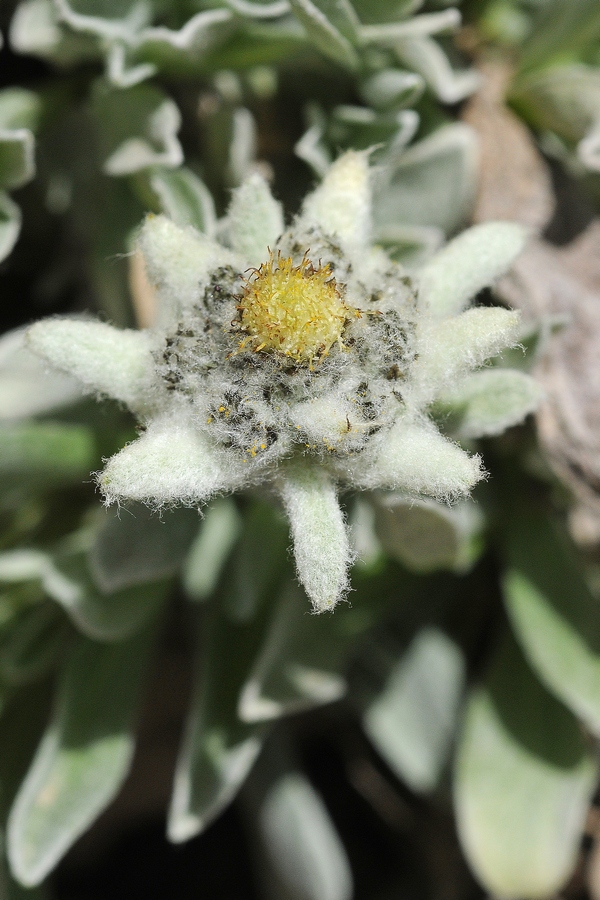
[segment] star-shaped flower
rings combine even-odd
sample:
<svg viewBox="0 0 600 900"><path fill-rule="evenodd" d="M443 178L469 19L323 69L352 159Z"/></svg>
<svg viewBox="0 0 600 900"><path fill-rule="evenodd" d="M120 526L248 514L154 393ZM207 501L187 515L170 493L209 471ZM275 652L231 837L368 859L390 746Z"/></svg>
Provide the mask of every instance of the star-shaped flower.
<svg viewBox="0 0 600 900"><path fill-rule="evenodd" d="M139 233L139 245L160 301L157 325L144 331L121 330L97 321L54 319L38 322L29 331L29 346L58 368L77 376L88 390L117 399L131 408L143 426L140 436L109 460L98 481L107 503L139 500L158 508L174 504L203 505L214 495L266 482L279 494L290 522L298 575L316 611L330 610L348 589L348 569L352 556L347 526L338 501L338 489L391 489L412 497L430 496L448 501L468 493L483 475L481 460L441 434L427 413L432 402L469 378L469 373L518 339L519 314L500 307L464 309L471 298L506 270L522 246L526 235L519 225L498 222L474 227L452 242L413 278L379 247L371 245L371 176L367 153L348 152L337 160L286 231L281 208L261 176L253 173L235 193L216 242L190 228L180 228L164 216L148 216Z"/></svg>

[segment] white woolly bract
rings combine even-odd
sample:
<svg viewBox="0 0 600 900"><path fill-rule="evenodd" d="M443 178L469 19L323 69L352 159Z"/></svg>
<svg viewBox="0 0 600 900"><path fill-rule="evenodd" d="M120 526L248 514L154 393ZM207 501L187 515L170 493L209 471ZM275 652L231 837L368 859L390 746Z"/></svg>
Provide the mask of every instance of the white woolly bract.
<svg viewBox="0 0 600 900"><path fill-rule="evenodd" d="M182 228L164 215L149 215L139 232L138 243L144 257L148 278L160 295L160 321L170 321L179 314L180 310L188 308L201 299L201 288L206 282L212 270L224 265L233 265L241 271L248 265L247 261L226 248L206 237L189 226Z"/></svg>
<svg viewBox="0 0 600 900"><path fill-rule="evenodd" d="M409 496L428 495L444 501L452 500L469 493L484 474L479 456L470 456L456 444L445 438L429 423L420 424L399 419L381 442L378 455L367 465L360 462L354 475L363 488L382 488L401 491Z"/></svg>
<svg viewBox="0 0 600 900"><path fill-rule="evenodd" d="M153 337L150 333L130 330L120 330L101 322L72 319L49 319L34 324L27 332L26 341L29 348L58 369L77 378L88 392L109 396L127 404L135 412L142 414L151 407L160 387L155 385L152 359Z"/></svg>
<svg viewBox="0 0 600 900"><path fill-rule="evenodd" d="M278 482L278 486L291 527L295 560L299 579L311 601L315 612L331 611L348 590L348 568L352 557L347 530L333 484L323 469L299 462L287 465Z"/></svg>
<svg viewBox="0 0 600 900"><path fill-rule="evenodd" d="M234 472L231 466L223 467L217 451L203 434L170 417L153 421L144 434L110 459L99 477L99 484L108 504L130 500L138 500L156 508L177 503L192 505L206 503L214 494L237 485L243 477L242 465Z"/></svg>
<svg viewBox="0 0 600 900"><path fill-rule="evenodd" d="M268 185L263 177L258 173L252 173L239 188L234 191L228 212L226 235L229 243L234 250L248 259L250 265L257 267L268 257L268 247L273 248L277 239L284 231L283 207L272 196Z"/></svg>
<svg viewBox="0 0 600 900"><path fill-rule="evenodd" d="M331 166L318 188L305 199L300 221L304 226L316 224L326 233L337 239L345 249L356 249L357 245L364 247L369 243L371 230L372 195L370 185L370 174L367 152L359 152L352 151L344 154Z"/></svg>
<svg viewBox="0 0 600 900"><path fill-rule="evenodd" d="M491 285L500 276L505 273L524 247L529 234L528 229L515 222L489 222L472 227L453 240L435 256L419 273L420 296L427 302L431 314L435 316L448 316L458 314L480 290Z"/></svg>
<svg viewBox="0 0 600 900"><path fill-rule="evenodd" d="M449 319L420 321L417 337L417 359L413 366L411 374L410 397L415 405L422 407L429 403L439 392L456 382L459 377L480 366L488 359L507 347L514 345L518 339L520 316L518 312L498 307L474 308Z"/></svg>

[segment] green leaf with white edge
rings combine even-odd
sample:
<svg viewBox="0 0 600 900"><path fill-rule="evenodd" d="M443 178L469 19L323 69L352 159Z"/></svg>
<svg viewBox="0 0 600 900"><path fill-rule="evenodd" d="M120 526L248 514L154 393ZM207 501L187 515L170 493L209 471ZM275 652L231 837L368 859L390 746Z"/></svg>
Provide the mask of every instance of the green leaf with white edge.
<svg viewBox="0 0 600 900"><path fill-rule="evenodd" d="M290 771L275 779L268 788L256 813L256 823L271 870L270 874L274 881L274 896L286 900L351 900L353 893L353 878L347 854L321 797L300 771Z"/></svg>
<svg viewBox="0 0 600 900"><path fill-rule="evenodd" d="M477 560L483 547L481 533L484 523L480 507L468 500L451 507L433 500L411 500L393 494L377 496L376 523L377 534L385 551L412 571L424 574L444 569L462 573L467 572Z"/></svg>
<svg viewBox="0 0 600 900"><path fill-rule="evenodd" d="M10 812L7 827L9 863L14 876L26 887L40 884L72 845L114 798L128 772L134 749L133 726L137 711L141 688L153 640L154 629L148 629L130 640L108 646L99 645L84 638L75 641L62 671L54 710L47 729Z"/></svg>
<svg viewBox="0 0 600 900"><path fill-rule="evenodd" d="M474 200L477 182L477 148L475 134L463 123L454 123L437 129L433 134L414 144L397 159L393 159L388 169L382 164L382 177L375 186L373 206L374 223L377 228L394 224L439 227L447 234L454 232L468 220Z"/></svg>
<svg viewBox="0 0 600 900"><path fill-rule="evenodd" d="M290 524L298 576L312 603L315 613L332 610L348 589L348 569L352 558L346 526L333 483L322 469L299 462L287 465L282 469L278 487Z"/></svg>
<svg viewBox="0 0 600 900"><path fill-rule="evenodd" d="M456 756L454 786L458 832L464 852L478 879L491 894L508 899L548 897L561 889L576 864L587 813L597 782L597 762L574 716L541 685L527 665L512 638L506 638L499 649L483 684L473 691L468 702Z"/></svg>
<svg viewBox="0 0 600 900"><path fill-rule="evenodd" d="M265 631L264 641L240 694L238 709L239 717L245 722L252 723L272 720L338 700L346 693L347 686L344 674L352 636L341 634L333 617L316 617L307 615L303 595L296 585L287 584L282 592L271 620Z"/></svg>
<svg viewBox="0 0 600 900"><path fill-rule="evenodd" d="M213 198L205 184L189 168L181 167L174 170L159 167L150 174L150 185L158 197L162 211L181 227L191 226L210 237L214 236L216 225L216 216Z"/></svg>
<svg viewBox="0 0 600 900"><path fill-rule="evenodd" d="M62 27L59 21L57 9L52 0L23 0L17 7L10 24L9 38L11 47L15 53L34 56L51 61L59 66L69 66L92 59L98 59L101 55L101 49L98 40L92 35L71 32Z"/></svg>
<svg viewBox="0 0 600 900"><path fill-rule="evenodd" d="M165 511L159 515L138 502L122 509L105 511L104 520L97 529L89 554L90 571L99 589L105 593L111 593L132 586L176 575L198 530L200 519L197 510L181 508Z"/></svg>
<svg viewBox="0 0 600 900"><path fill-rule="evenodd" d="M274 248L276 242L285 229L282 205L274 199L266 181L260 174L255 172L249 175L239 188L234 191L227 218L227 238L233 249L248 259L252 266L259 266L267 257L269 248Z"/></svg>
<svg viewBox="0 0 600 900"><path fill-rule="evenodd" d="M38 482L49 485L66 482L77 482L89 476L98 459L94 435L90 429L80 425L69 425L58 422L26 422L20 423L3 423L0 427L0 480L17 476L25 476Z"/></svg>
<svg viewBox="0 0 600 900"><path fill-rule="evenodd" d="M125 640L141 630L161 609L170 592L170 583L163 578L151 582L141 583L106 592L99 590L90 570L85 554L81 552L57 555L55 562L56 575L52 585L52 593L48 588L48 580L45 584L48 594L61 605L78 630L85 636L97 641L110 642Z"/></svg>
<svg viewBox="0 0 600 900"><path fill-rule="evenodd" d="M0 638L0 679L6 684L19 687L39 679L53 668L65 646L66 632L64 621L51 603L38 603L21 614L17 620L12 622L6 634Z"/></svg>
<svg viewBox="0 0 600 900"><path fill-rule="evenodd" d="M213 608L205 625L196 663L197 671L194 690L176 766L167 829L169 839L175 843L186 841L205 829L234 798L259 754L264 739L265 725L245 724L237 716L237 702L240 689L257 648L264 622L236 623ZM231 647L237 651L231 655Z"/></svg>
<svg viewBox="0 0 600 900"><path fill-rule="evenodd" d="M222 596L217 596L202 609L200 637L196 666L196 683L177 763L168 822L168 837L176 843L187 840L202 831L231 801L241 786L260 751L266 732L265 723L243 723L238 714L238 699L263 642L267 621L271 613L270 599L277 591L277 585L287 561L286 549L288 536L283 517L267 504L254 502L244 517L244 530L235 551Z"/></svg>
<svg viewBox="0 0 600 900"><path fill-rule="evenodd" d="M351 41L333 22L328 15L331 11L329 7L342 10L342 3L338 0L289 0L292 10L306 31L308 37L321 52L342 66L353 69L358 68L359 58ZM344 20L346 25L351 27L352 23L350 17L346 16ZM339 22L341 17L334 16L335 20ZM344 2L343 7L350 6Z"/></svg>
<svg viewBox="0 0 600 900"><path fill-rule="evenodd" d="M504 348L515 345L518 338L521 313L500 307L476 307L452 317L443 319L426 319L421 322L417 334L417 348L418 356L411 370L411 393L417 403L424 404L429 403L472 370L481 366L490 358L500 353Z"/></svg>
<svg viewBox="0 0 600 900"><path fill-rule="evenodd" d="M35 173L34 138L32 129L36 127L40 109L40 99L32 92L19 88L8 88L0 92L0 188L14 189L22 186L32 179Z"/></svg>
<svg viewBox="0 0 600 900"><path fill-rule="evenodd" d="M362 44L377 44L395 47L409 39L420 38L448 31L453 31L460 25L461 19L460 13L455 7L443 11L428 13L412 17L400 22L389 22L379 25L364 25L359 30L359 38Z"/></svg>
<svg viewBox="0 0 600 900"><path fill-rule="evenodd" d="M0 191L0 262L6 258L12 250L18 238L20 231L22 218L20 209L10 198L4 191Z"/></svg>
<svg viewBox="0 0 600 900"><path fill-rule="evenodd" d="M455 315L463 310L466 306L482 289L491 285L506 272L522 250L529 235L528 229L517 223L507 222L487 222L472 227L453 240L419 271L418 276L421 296L425 299L432 314L439 317Z"/></svg>
<svg viewBox="0 0 600 900"><path fill-rule="evenodd" d="M216 587L226 562L242 530L242 519L233 500L229 498L221 498L212 502L206 511L202 522L188 553L183 570L183 583L186 594L191 600L199 602L208 599Z"/></svg>
<svg viewBox="0 0 600 900"><path fill-rule="evenodd" d="M360 94L368 105L380 109L385 109L410 106L416 102L422 94L425 87L423 79L415 73L393 68L381 70L364 81L360 86Z"/></svg>
<svg viewBox="0 0 600 900"><path fill-rule="evenodd" d="M128 89L108 90L105 84L98 83L93 93L92 112L98 124L104 172L116 176L130 175L153 166L178 167L183 161L183 152L177 136L181 121L179 110L173 102L159 89L149 85L138 85Z"/></svg>
<svg viewBox="0 0 600 900"><path fill-rule="evenodd" d="M149 21L151 14L150 4L145 0L113 0L108 4L102 0L55 0L60 19L68 24L74 31L93 34L104 39L131 40L136 33Z"/></svg>
<svg viewBox="0 0 600 900"><path fill-rule="evenodd" d="M80 319L63 319L57 318L39 321L29 328L26 334L26 347L63 372L78 379L86 391L104 394L125 403L135 411L142 412L152 405L153 366L151 353L154 347L154 339L150 332L116 328L103 322Z"/></svg>
<svg viewBox="0 0 600 900"><path fill-rule="evenodd" d="M544 396L543 388L534 378L524 373L508 369L492 368L471 375L456 388L439 395L434 406L434 416L444 424L444 429L460 439L466 439L495 436L520 423L529 415L537 410Z"/></svg>
<svg viewBox="0 0 600 900"><path fill-rule="evenodd" d="M53 556L43 551L32 549L19 549L0 553L0 583L15 584L37 582L44 593L62 607L76 626L83 634L96 640L105 641L122 640L142 628L161 606L167 595L169 585L163 581L142 586L135 586L109 592L100 591L91 576L83 548L88 540L86 534L80 535L76 533L68 539L69 549L61 549Z"/></svg>
<svg viewBox="0 0 600 900"><path fill-rule="evenodd" d="M381 690L363 713L362 724L372 743L395 774L417 792L429 792L437 786L449 753L457 723L460 703L465 684L466 664L460 648L444 632L427 626L418 633L402 656L390 666Z"/></svg>
<svg viewBox="0 0 600 900"><path fill-rule="evenodd" d="M401 63L422 76L430 89L443 104L456 104L475 92L481 83L481 77L475 69L467 69L455 70L439 43L427 36L415 36L397 41L394 46L397 57Z"/></svg>
<svg viewBox="0 0 600 900"><path fill-rule="evenodd" d="M548 688L560 698L587 726L595 735L600 735L600 606L586 584L574 551L555 523L542 513L529 510L520 504L511 510L511 515L505 526L506 564L502 580L505 604L516 635L530 663Z"/></svg>

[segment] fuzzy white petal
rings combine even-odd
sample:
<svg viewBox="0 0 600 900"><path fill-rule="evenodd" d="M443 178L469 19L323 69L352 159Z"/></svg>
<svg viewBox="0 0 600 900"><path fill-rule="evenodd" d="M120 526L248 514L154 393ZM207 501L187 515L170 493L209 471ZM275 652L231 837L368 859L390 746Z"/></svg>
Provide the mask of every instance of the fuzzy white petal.
<svg viewBox="0 0 600 900"><path fill-rule="evenodd" d="M337 498L335 488L325 472L320 467L298 463L286 467L279 482L279 489L291 526L296 564L299 578L313 604L316 613L331 610L348 589L348 567L351 560L351 553L346 525Z"/></svg>
<svg viewBox="0 0 600 900"><path fill-rule="evenodd" d="M481 289L490 285L500 276L505 273L523 248L529 235L529 230L517 223L507 222L489 222L472 227L453 240L432 259L418 274L421 296L425 298L433 315L447 316L459 313Z"/></svg>
<svg viewBox="0 0 600 900"><path fill-rule="evenodd" d="M362 470L359 462L353 477L364 488L382 488L401 491L413 496L424 495L432 496L440 500L449 500L469 493L483 475L480 457L470 456L458 446L445 438L431 426L402 420L397 421L385 438L375 459L365 459Z"/></svg>
<svg viewBox="0 0 600 900"><path fill-rule="evenodd" d="M164 215L148 216L139 234L138 242L145 260L148 278L157 289L161 302L159 314L163 321L178 315L180 310L188 308L201 300L202 288L207 282L212 271L218 267L230 265L242 272L247 265L245 260L190 227L181 228Z"/></svg>
<svg viewBox="0 0 600 900"><path fill-rule="evenodd" d="M307 227L317 225L326 233L339 240L343 247L351 250L363 247L369 242L371 232L372 210L372 196L367 152L350 151L341 156L328 170L322 182L313 193L305 199L301 216L301 224Z"/></svg>
<svg viewBox="0 0 600 900"><path fill-rule="evenodd" d="M196 430L175 417L166 417L152 422L146 432L137 440L130 444L109 460L99 479L100 487L108 503L136 500L158 507L175 503L194 505L204 503L214 494L237 484L228 466L223 466L219 456L207 438Z"/></svg>
<svg viewBox="0 0 600 900"><path fill-rule="evenodd" d="M250 175L238 189L234 191L228 214L228 238L233 249L248 259L251 266L258 266L268 258L268 248L274 248L275 242L284 230L284 223L282 205L273 198L266 180L257 172Z"/></svg>
<svg viewBox="0 0 600 900"><path fill-rule="evenodd" d="M153 348L153 335L145 331L122 330L101 322L59 318L43 320L33 325L27 332L26 341L28 348L62 371L77 378L88 392L103 394L125 403L135 412L143 412L152 406L153 384L154 378L151 352Z"/></svg>
<svg viewBox="0 0 600 900"><path fill-rule="evenodd" d="M417 357L411 372L410 399L420 406L428 403L443 389L451 388L459 377L480 366L488 359L507 347L516 344L519 334L520 313L499 307L475 308L449 319L424 321L420 324L417 340Z"/></svg>

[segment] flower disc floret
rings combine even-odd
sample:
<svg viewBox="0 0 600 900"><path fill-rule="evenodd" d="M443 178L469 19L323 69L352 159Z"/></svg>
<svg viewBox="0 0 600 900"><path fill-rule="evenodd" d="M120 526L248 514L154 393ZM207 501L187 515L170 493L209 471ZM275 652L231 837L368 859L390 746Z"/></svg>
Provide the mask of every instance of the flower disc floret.
<svg viewBox="0 0 600 900"><path fill-rule="evenodd" d="M305 254L299 265L294 265L292 258L270 253L269 260L256 269L246 281L239 308L241 315L241 327L249 336L240 343L242 348L252 341L256 351L277 351L299 363L310 363L317 357L326 356L333 344L341 340L342 331L351 311L344 301L329 264L315 267Z"/></svg>

